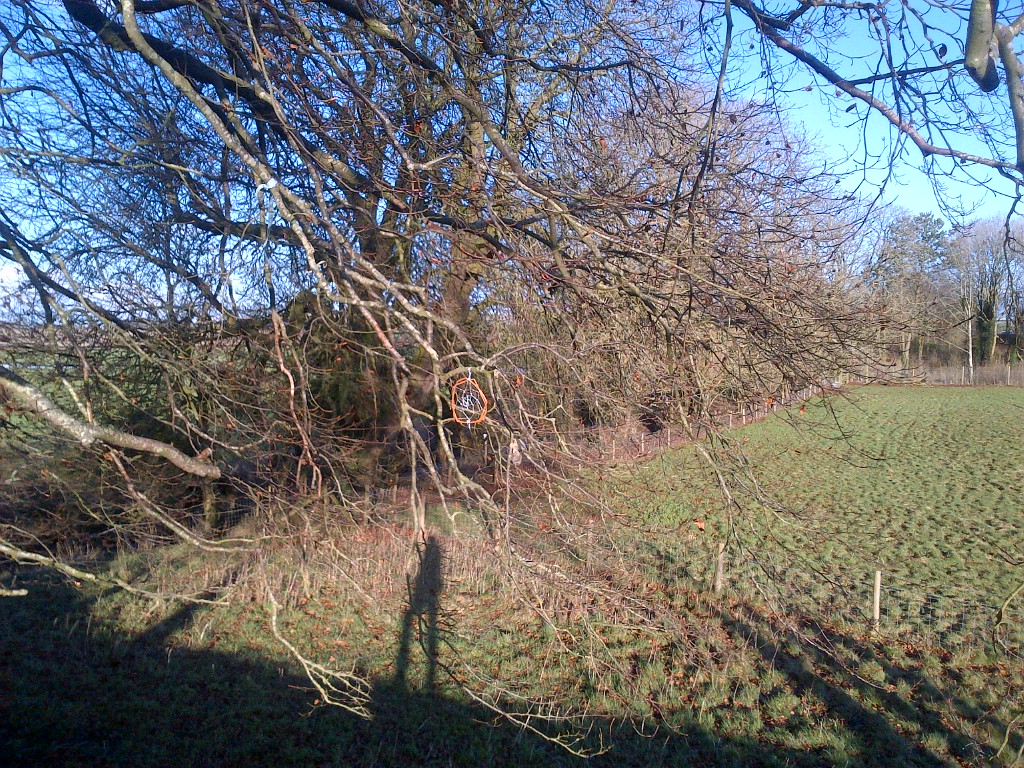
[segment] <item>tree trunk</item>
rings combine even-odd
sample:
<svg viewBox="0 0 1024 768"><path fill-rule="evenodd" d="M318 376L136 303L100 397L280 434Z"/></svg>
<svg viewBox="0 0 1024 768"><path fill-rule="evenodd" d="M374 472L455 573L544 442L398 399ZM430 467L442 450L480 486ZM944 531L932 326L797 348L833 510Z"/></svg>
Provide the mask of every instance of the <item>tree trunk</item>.
<svg viewBox="0 0 1024 768"><path fill-rule="evenodd" d="M969 317L967 324L967 344L968 366L968 384L974 384L974 359L973 348L974 342L973 333L974 317Z"/></svg>

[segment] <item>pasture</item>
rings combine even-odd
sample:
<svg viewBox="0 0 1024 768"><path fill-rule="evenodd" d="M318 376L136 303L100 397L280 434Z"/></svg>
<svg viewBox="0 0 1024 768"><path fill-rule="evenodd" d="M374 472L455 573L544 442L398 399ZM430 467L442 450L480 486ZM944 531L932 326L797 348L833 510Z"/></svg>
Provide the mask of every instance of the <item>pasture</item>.
<svg viewBox="0 0 1024 768"><path fill-rule="evenodd" d="M305 542L301 574L284 546L254 560L215 561L210 555L176 547L123 556L109 566L126 580L144 572L148 587L185 593L209 582L230 583L237 599L227 606L186 606L64 581L40 572L22 578L30 596L0 600L0 736L6 765L258 766L301 765L588 765L942 766L1021 763L1024 664L985 642L966 642L954 632L926 637L885 623L875 635L856 612L829 613L829 602L864 604L868 575L881 568L889 581L944 595L973 595L979 604L997 604L1024 576L1013 560L1024 547L1024 391L1012 389L861 388L825 404L812 401L728 434L716 449L735 504L723 504L714 475L693 448L676 449L637 465L595 468L591 483L628 522L608 529L609 546L594 560L627 562L635 599L658 615L658 627L624 623L614 608L569 606L556 628L492 570L474 538L440 537L444 577L428 610L413 609L422 583L406 583L407 540L388 532L323 527L316 541ZM369 721L325 705L270 633L262 599L268 586L288 596L280 624L303 654L333 668L357 671L369 680ZM517 713L536 730L521 730L455 684L493 695L510 711L526 700L543 704ZM723 593L710 594L719 542L727 544ZM594 755L586 762L551 742L571 737ZM545 719L548 712L576 713L573 720Z"/></svg>
<svg viewBox="0 0 1024 768"><path fill-rule="evenodd" d="M730 565L752 559L782 575L805 579L817 598L835 591L829 581L845 586L868 585L875 570L882 570L886 584L903 590L996 604L1020 583L1024 535L1024 390L1015 388L895 387L855 387L827 404L813 401L772 415L763 422L731 432L721 449L724 470L735 492L736 505L724 505L704 461L690 450L666 453L628 476L627 485L646 489L625 505L656 525L681 529L689 546L675 551L680 562L698 581L711 579L714 542L728 541ZM704 521L705 531L695 528L695 520Z"/></svg>

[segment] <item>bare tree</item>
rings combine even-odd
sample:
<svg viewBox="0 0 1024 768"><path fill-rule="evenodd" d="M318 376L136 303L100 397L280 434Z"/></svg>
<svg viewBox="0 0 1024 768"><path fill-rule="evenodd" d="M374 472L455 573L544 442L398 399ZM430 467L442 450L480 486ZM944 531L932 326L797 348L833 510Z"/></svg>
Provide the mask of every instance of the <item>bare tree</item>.
<svg viewBox="0 0 1024 768"><path fill-rule="evenodd" d="M999 322L1004 315L1008 272L1011 262L1009 256L1014 250L1003 221L990 220L973 223L954 239L950 253L950 265L956 280L963 309L967 344L968 366L973 373L975 363L983 364L993 359L996 347Z"/></svg>
<svg viewBox="0 0 1024 768"><path fill-rule="evenodd" d="M897 212L886 225L883 237L869 267L869 276L872 289L884 298L889 308L884 318L895 327L902 370L909 370L924 362L927 339L940 337L960 319L952 316L946 271L949 235L942 220L930 214L911 215L907 212ZM916 362L912 362L912 348L915 338L917 342Z"/></svg>
<svg viewBox="0 0 1024 768"><path fill-rule="evenodd" d="M572 541L579 521L606 508L578 479L584 444L596 425L675 423L696 439L724 406L764 401L859 363L872 331L868 301L844 259L863 219L862 207L773 111L730 96L723 77L707 82L693 52L704 35L698 24L663 25L662 19L692 12L675 4L505 3L164 0L15 0L0 11L5 38L0 161L12 182L4 187L0 258L18 265L26 284L17 341L1 347L0 392L21 417L34 414L23 444L56 467L80 514L127 542L180 540L215 551L260 550L258 536L223 538L218 512L240 492L261 503L277 541L297 510L313 502L363 521L387 489L402 487L413 539L423 548L428 500L455 516L455 503L479 516L501 573L584 594L607 594L607 584L573 569L569 549L530 539L538 497ZM88 567L23 525L0 528L1 551L12 559L89 573ZM302 659L323 696L363 708L359 683ZM660 631L676 619L643 613L624 578L617 604L641 631ZM278 636L277 603L272 589L267 600Z"/></svg>

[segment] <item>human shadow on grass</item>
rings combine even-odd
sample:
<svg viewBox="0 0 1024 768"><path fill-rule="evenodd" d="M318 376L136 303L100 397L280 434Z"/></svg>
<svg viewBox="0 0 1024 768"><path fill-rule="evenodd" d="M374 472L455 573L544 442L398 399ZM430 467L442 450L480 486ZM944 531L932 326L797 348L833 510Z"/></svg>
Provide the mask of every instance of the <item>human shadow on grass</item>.
<svg viewBox="0 0 1024 768"><path fill-rule="evenodd" d="M208 767L225 766L499 766L825 766L820 756L749 739L724 737L696 726L671 730L645 723L593 720L592 725L612 749L587 760L572 755L543 736L514 726L488 710L443 694L437 655L444 653L443 548L429 539L421 551L421 569L410 582L409 603L401 618L393 677L374 681L369 720L335 707L313 706L316 696L305 677L259 655L188 649L169 642L175 633L190 627L202 634L205 607L187 604L140 633L129 635L91 617L92 602L62 581L31 583L29 597L0 600L0 763L11 768L58 766ZM253 631L265 631L254 613ZM427 663L414 663L420 648Z"/></svg>
<svg viewBox="0 0 1024 768"><path fill-rule="evenodd" d="M431 535L417 548L418 566L415 578L409 580L409 600L402 619L398 650L396 655L393 685L403 691L407 691L409 685L408 676L414 636L418 637L426 662L424 689L431 691L435 690L438 661L438 646L441 630L439 626L441 595L444 587L441 545L437 537Z"/></svg>

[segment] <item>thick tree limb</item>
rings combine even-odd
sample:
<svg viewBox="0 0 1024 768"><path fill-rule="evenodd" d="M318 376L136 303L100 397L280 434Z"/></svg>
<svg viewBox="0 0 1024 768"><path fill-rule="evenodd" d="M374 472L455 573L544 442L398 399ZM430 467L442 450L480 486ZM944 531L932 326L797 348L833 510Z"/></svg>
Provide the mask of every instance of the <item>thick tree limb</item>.
<svg viewBox="0 0 1024 768"><path fill-rule="evenodd" d="M142 0L135 5L138 13L160 13L192 5L191 0Z"/></svg>
<svg viewBox="0 0 1024 768"><path fill-rule="evenodd" d="M761 34L777 47L805 65L826 81L848 95L865 103L882 115L917 147L925 157L942 156L1006 172L1018 171L1017 164L969 153L932 143L908 120L903 117L891 106L869 92L857 87L821 60L777 32L767 21L764 14L749 0L733 0L734 4L746 13L758 28Z"/></svg>
<svg viewBox="0 0 1024 768"><path fill-rule="evenodd" d="M155 592L138 588L123 580L108 574L99 574L81 570L55 557L25 550L0 538L0 556L5 556L16 563L40 566L50 568L74 580L81 582L109 583L134 594L155 598L169 598L192 603L212 605L225 605L224 601L189 595ZM22 589L8 590L0 588L0 596L24 596L28 594L28 590Z"/></svg>
<svg viewBox="0 0 1024 768"><path fill-rule="evenodd" d="M1003 25L998 25L996 32L999 53L1001 58L1006 76L1010 107L1015 131L1017 164L1018 169L1024 170L1024 78L1024 68L1013 49L1014 34L1011 28Z"/></svg>
<svg viewBox="0 0 1024 768"><path fill-rule="evenodd" d="M9 369L0 364L0 391L4 392L22 407L41 416L58 429L72 436L85 446L89 446L98 441L110 445L160 456L189 474L210 479L218 479L221 475L220 470L204 458L188 456L176 448L166 443L152 439L138 436L110 428L91 425L76 419L51 401L46 395Z"/></svg>
<svg viewBox="0 0 1024 768"><path fill-rule="evenodd" d="M52 557L45 555L27 551L13 546L0 539L0 555L5 556L18 563L40 565L52 568L72 578L82 581L96 581L97 577L95 574L75 568Z"/></svg>
<svg viewBox="0 0 1024 768"><path fill-rule="evenodd" d="M984 92L990 92L999 86L999 78L992 52L992 46L996 24L996 0L972 0L966 44L965 69Z"/></svg>

